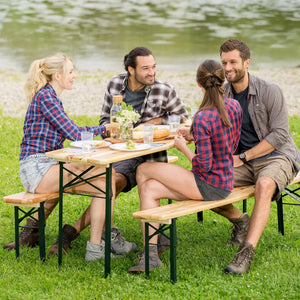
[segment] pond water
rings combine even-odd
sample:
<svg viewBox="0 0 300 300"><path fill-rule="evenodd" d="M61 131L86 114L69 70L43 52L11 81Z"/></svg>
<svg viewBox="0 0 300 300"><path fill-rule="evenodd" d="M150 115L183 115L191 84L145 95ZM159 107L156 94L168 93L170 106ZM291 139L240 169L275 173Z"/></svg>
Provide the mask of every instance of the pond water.
<svg viewBox="0 0 300 300"><path fill-rule="evenodd" d="M35 59L59 52L65 53L73 58L78 68L84 70L97 70L118 71L122 69L123 57L128 51L137 46L146 46L153 51L160 69L166 70L187 71L194 70L205 58L219 59L218 52L220 44L230 37L239 38L247 42L252 51L252 67L261 68L294 67L300 65L300 0L234 0L230 1L218 0L191 0L187 1L177 0L131 0L127 1L117 0L100 1L92 0L62 0L58 1L34 0L0 0L0 69L15 69L27 71L31 62Z"/></svg>

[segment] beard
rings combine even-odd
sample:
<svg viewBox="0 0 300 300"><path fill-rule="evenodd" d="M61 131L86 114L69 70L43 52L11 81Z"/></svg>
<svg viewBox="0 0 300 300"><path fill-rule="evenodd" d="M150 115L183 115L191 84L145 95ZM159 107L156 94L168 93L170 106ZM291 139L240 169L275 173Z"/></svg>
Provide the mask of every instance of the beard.
<svg viewBox="0 0 300 300"><path fill-rule="evenodd" d="M227 81L231 83L237 83L241 81L245 77L246 71L245 69L237 69L239 70L235 70L235 76L233 76L228 78L226 74L225 72L225 74Z"/></svg>
<svg viewBox="0 0 300 300"><path fill-rule="evenodd" d="M143 77L138 74L134 74L136 75L134 77L136 82L142 85L150 85L154 84L155 78L155 73L153 76L149 76Z"/></svg>

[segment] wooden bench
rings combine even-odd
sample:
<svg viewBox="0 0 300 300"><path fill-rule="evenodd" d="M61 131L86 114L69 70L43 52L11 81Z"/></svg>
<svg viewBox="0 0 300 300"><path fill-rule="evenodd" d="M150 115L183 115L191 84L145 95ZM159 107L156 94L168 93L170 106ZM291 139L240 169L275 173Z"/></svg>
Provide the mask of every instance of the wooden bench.
<svg viewBox="0 0 300 300"><path fill-rule="evenodd" d="M170 279L174 284L177 280L176 269L176 248L177 244L176 223L176 218L190 214L202 212L214 208L223 206L227 204L231 204L242 200L244 201L254 195L254 185L235 188L229 196L223 200L211 201L202 201L190 200L180 201L155 208L133 213L133 218L140 219L145 223L145 260L146 264L145 269L146 276L149 276L149 240L153 235L160 234L167 230L170 230ZM293 181L284 191L279 201L277 201L278 221L278 228L281 233L284 234L283 229L283 204L290 204L288 203L283 203L281 199L287 195L293 195L293 198L300 202L299 188L293 188L292 185L300 183L300 178L299 174ZM162 224L151 237L149 235L149 223L158 223ZM247 208L245 204L243 208Z"/></svg>
<svg viewBox="0 0 300 300"><path fill-rule="evenodd" d="M19 227L23 228L28 227L20 225L21 222L29 217L34 220L38 222L39 236L39 243L40 259L45 262L45 221L44 206L44 202L48 200L56 199L59 197L59 193L43 194L36 194L25 192L19 193L3 197L3 202L10 204L14 206L15 226L15 242L16 258L20 257L19 256ZM38 211L38 220L33 217L34 213ZM30 210L26 211L20 207L30 207ZM21 211L22 215L18 216Z"/></svg>

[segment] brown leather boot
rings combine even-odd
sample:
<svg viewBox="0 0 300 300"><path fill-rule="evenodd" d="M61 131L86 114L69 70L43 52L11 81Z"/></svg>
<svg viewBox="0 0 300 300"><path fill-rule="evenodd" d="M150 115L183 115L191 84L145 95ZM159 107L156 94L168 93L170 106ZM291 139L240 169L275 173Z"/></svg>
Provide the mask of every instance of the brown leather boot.
<svg viewBox="0 0 300 300"><path fill-rule="evenodd" d="M28 217L26 224L23 229L19 236L19 246L25 246L34 247L39 244L39 236L38 223L32 219ZM3 247L4 249L11 250L15 249L15 242L7 244L6 243Z"/></svg>
<svg viewBox="0 0 300 300"><path fill-rule="evenodd" d="M163 264L162 263L158 255L157 248L157 246L149 246L149 271L159 267ZM145 249L143 249L143 251L139 256L139 264L136 266L130 267L128 270L129 273L138 273L145 272Z"/></svg>
<svg viewBox="0 0 300 300"><path fill-rule="evenodd" d="M226 244L229 246L239 245L237 246L239 246L243 244L243 243L246 239L250 222L250 218L248 214L246 213L244 213L240 218L230 219L230 220L233 224L232 228L231 237L230 241Z"/></svg>
<svg viewBox="0 0 300 300"><path fill-rule="evenodd" d="M253 260L255 252L255 249L252 244L249 243L245 241L239 248L232 262L226 267L225 272L225 273L240 274L245 273L249 270Z"/></svg>
<svg viewBox="0 0 300 300"><path fill-rule="evenodd" d="M71 242L76 239L79 235L74 227L70 225L66 224L65 224L62 229L62 240L63 254L66 254L71 246ZM57 237L56 240L49 250L49 253L52 254L58 254L59 242L59 237Z"/></svg>

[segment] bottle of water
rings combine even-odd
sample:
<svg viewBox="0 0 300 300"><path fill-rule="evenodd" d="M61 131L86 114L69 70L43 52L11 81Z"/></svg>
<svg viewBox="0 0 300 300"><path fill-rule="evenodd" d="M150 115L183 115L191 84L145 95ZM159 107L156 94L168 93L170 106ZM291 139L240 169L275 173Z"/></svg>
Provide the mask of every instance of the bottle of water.
<svg viewBox="0 0 300 300"><path fill-rule="evenodd" d="M113 104L111 108L110 115L110 136L113 138L118 139L120 136L120 125L117 118L118 116L118 112L122 110L122 105L121 107L122 99L122 95L117 95L113 96Z"/></svg>

